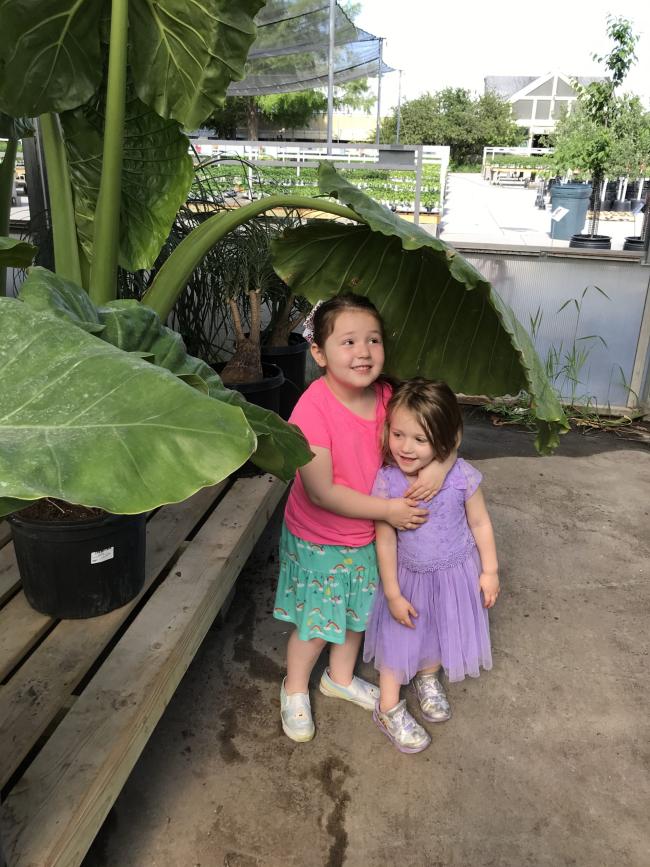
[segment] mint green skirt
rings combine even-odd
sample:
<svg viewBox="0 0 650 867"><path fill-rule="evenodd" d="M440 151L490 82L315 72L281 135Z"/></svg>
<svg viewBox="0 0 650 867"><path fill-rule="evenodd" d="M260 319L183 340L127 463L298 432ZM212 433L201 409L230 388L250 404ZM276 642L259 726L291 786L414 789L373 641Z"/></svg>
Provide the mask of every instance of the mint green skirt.
<svg viewBox="0 0 650 867"><path fill-rule="evenodd" d="M374 542L358 548L310 543L294 536L283 523L279 550L280 570L274 610L274 618L295 624L301 640L320 638L332 643L343 644L346 630L361 632L365 630L379 578Z"/></svg>

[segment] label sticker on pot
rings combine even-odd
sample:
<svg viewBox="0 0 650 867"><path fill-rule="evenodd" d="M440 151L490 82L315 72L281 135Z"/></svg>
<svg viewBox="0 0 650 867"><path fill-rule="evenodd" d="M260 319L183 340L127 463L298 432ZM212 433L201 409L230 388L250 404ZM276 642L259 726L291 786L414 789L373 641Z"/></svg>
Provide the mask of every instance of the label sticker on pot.
<svg viewBox="0 0 650 867"><path fill-rule="evenodd" d="M569 212L569 209L559 206L552 211L551 216L551 220L558 222L562 220Z"/></svg>
<svg viewBox="0 0 650 867"><path fill-rule="evenodd" d="M91 564L97 564L114 558L114 546L109 547L100 551L91 552L91 558L90 560Z"/></svg>

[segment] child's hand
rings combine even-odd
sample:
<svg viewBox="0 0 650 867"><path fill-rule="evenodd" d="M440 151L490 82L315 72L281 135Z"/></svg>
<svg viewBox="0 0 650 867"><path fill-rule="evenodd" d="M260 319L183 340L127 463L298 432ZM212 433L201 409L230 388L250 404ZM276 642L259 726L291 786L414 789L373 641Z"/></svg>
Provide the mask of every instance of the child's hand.
<svg viewBox="0 0 650 867"><path fill-rule="evenodd" d="M444 462L433 460L426 466L419 470L417 480L412 483L405 493L405 497L411 498L420 501L428 502L438 493L444 482L450 468L449 459Z"/></svg>
<svg viewBox="0 0 650 867"><path fill-rule="evenodd" d="M497 600L500 588L499 578L497 572L482 572L479 579L479 584L484 596L484 602L483 604L485 608L492 608Z"/></svg>
<svg viewBox="0 0 650 867"><path fill-rule="evenodd" d="M390 525L399 530L411 530L426 522L428 515L427 509L418 508L417 500L405 498L393 498L387 501L388 506L386 520Z"/></svg>
<svg viewBox="0 0 650 867"><path fill-rule="evenodd" d="M410 617L417 618L418 614L412 605L404 596L401 595L395 598L387 600L390 612L393 618L399 623L410 628L415 628L415 624L411 621Z"/></svg>

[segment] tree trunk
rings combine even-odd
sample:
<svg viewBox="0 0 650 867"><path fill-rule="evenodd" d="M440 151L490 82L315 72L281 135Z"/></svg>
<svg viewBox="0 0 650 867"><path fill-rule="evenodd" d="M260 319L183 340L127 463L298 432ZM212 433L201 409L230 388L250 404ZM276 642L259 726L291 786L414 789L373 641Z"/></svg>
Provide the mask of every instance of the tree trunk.
<svg viewBox="0 0 650 867"><path fill-rule="evenodd" d="M289 345L289 334L305 320L306 316L298 311L291 318L291 313L293 306L295 295L289 294L280 312L277 317L275 324L268 340L265 345L269 347L283 347Z"/></svg>
<svg viewBox="0 0 650 867"><path fill-rule="evenodd" d="M251 312L250 335L246 336L244 331L240 313L235 300L230 299L229 304L233 320L236 338L235 352L220 374L223 382L227 385L239 383L256 382L263 379L261 360L260 333L261 309L261 291L250 291L249 295Z"/></svg>
<svg viewBox="0 0 650 867"><path fill-rule="evenodd" d="M259 109L255 97L251 96L246 99L247 112L246 113L248 136L248 140L253 141L257 141L259 137Z"/></svg>

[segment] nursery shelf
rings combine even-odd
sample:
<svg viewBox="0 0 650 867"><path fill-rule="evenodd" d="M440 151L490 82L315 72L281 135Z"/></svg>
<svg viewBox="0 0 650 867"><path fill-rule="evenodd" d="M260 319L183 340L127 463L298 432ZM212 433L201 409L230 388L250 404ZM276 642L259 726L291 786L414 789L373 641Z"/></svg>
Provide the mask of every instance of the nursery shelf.
<svg viewBox="0 0 650 867"><path fill-rule="evenodd" d="M1 815L3 843L9 867L78 867L212 623L226 601L242 567L285 491L285 484L268 475L225 482L203 490L185 502L159 509L147 524L147 576L144 590L136 600L120 609L90 620L55 621L30 609L23 595L6 524L0 523L0 686L0 784L4 798Z"/></svg>

